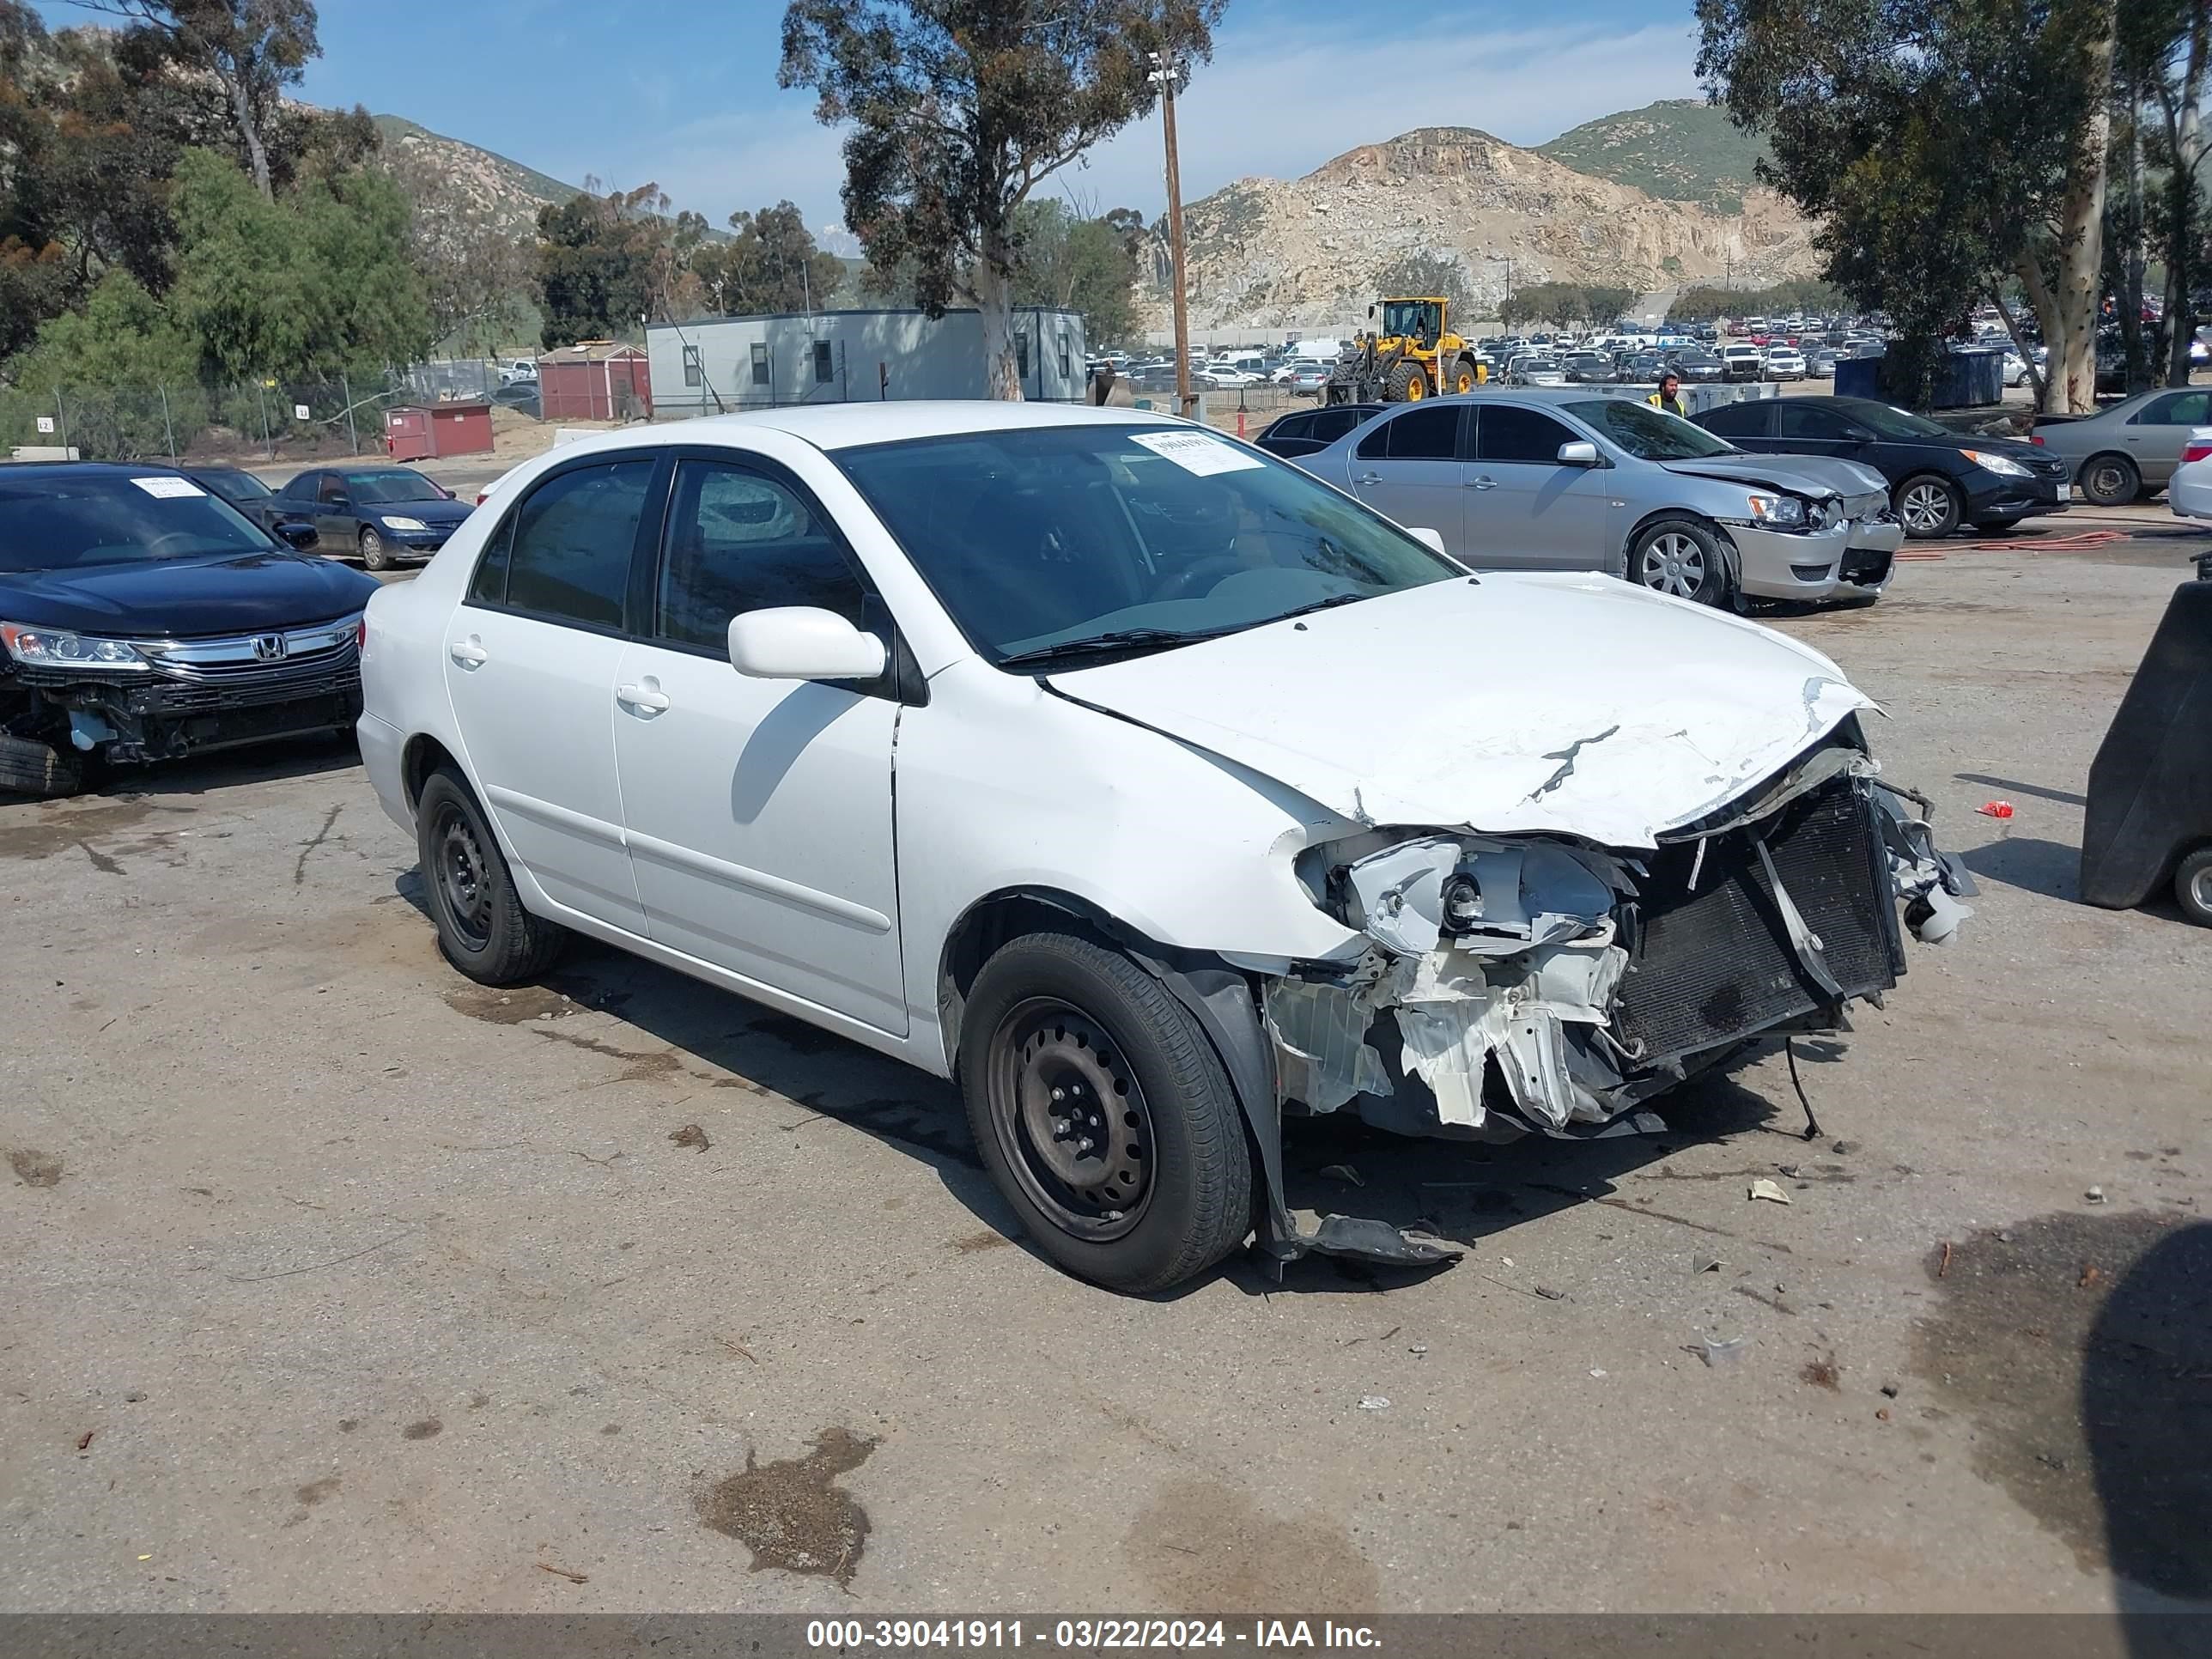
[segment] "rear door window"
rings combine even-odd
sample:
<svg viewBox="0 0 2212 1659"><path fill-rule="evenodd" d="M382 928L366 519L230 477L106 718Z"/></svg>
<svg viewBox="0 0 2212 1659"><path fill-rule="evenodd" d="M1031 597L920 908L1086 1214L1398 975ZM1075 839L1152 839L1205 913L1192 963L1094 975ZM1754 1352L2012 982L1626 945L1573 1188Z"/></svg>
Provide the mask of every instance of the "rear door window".
<svg viewBox="0 0 2212 1659"><path fill-rule="evenodd" d="M1577 435L1553 417L1531 409L1503 404L1484 405L1480 411L1475 440L1476 459L1494 463L1558 465L1558 453L1562 445L1577 441Z"/></svg>
<svg viewBox="0 0 2212 1659"><path fill-rule="evenodd" d="M599 465L580 467L555 475L538 486L517 509L507 558L505 602L509 607L552 620L609 630L621 629L632 555L656 462L649 456Z"/></svg>

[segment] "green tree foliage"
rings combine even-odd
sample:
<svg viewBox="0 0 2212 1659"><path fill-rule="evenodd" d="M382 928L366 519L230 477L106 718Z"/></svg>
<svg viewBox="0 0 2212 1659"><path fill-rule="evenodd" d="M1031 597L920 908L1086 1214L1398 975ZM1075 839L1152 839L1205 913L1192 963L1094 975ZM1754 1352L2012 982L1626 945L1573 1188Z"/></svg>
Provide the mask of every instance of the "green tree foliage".
<svg viewBox="0 0 2212 1659"><path fill-rule="evenodd" d="M1476 309L1467 266L1459 259L1432 253L1413 253L1401 256L1377 268L1371 280L1376 296L1441 297L1449 301L1448 315L1455 319L1471 318Z"/></svg>
<svg viewBox="0 0 2212 1659"><path fill-rule="evenodd" d="M1674 321L1705 322L1719 319L1807 313L1828 316L1853 308L1844 290L1825 280L1798 278L1757 289L1730 289L1702 284L1680 289L1668 308L1668 318Z"/></svg>
<svg viewBox="0 0 2212 1659"><path fill-rule="evenodd" d="M702 242L690 257L690 270L699 281L702 301L708 312L725 315L763 314L825 308L843 283L846 270L839 258L819 249L798 207L787 199L754 212L738 211L729 216L729 240Z"/></svg>
<svg viewBox="0 0 2212 1659"><path fill-rule="evenodd" d="M270 375L283 379L318 378L416 359L430 343L432 327L420 275L407 257L408 209L396 183L380 173L361 171L309 179L283 198L263 198L251 180L221 155L197 150L185 153L174 176L174 199L179 240L171 312L197 340L209 370L225 378Z"/></svg>
<svg viewBox="0 0 2212 1659"><path fill-rule="evenodd" d="M2021 278L2052 346L2056 398L2067 408L2091 407L2116 0L1699 0L1700 73L1741 125L1767 138L1773 155L1761 173L1816 219L1829 276L1867 308L1887 311L1899 328L1892 392L1925 400L1942 339L2009 273Z"/></svg>
<svg viewBox="0 0 2212 1659"><path fill-rule="evenodd" d="M1021 257L1016 212L1043 179L1079 160L1097 143L1152 109L1158 95L1148 52L1163 52L1181 82L1192 61L1206 59L1224 0L792 0L784 16L780 85L812 89L821 122L846 128L844 214L876 269L888 272L911 262L914 301L933 316L962 300L980 310L991 395L1017 400L1020 393L1010 312Z"/></svg>
<svg viewBox="0 0 2212 1659"><path fill-rule="evenodd" d="M2189 383L2188 349L2195 319L2190 300L2208 268L2203 248L2205 227L2203 167L2208 149L2202 106L2208 72L2212 72L2212 9L2201 0L2130 0L2118 9L2115 49L2115 154L2126 155L2124 179L2116 178L2107 215L2107 240L2116 256L2109 264L2128 344L2131 383L2136 380L2138 357L2154 356L2141 364L2144 382L2157 377L2175 386ZM2139 326L2145 268L2153 250L2164 268L2164 307L2155 337L2142 341Z"/></svg>
<svg viewBox="0 0 2212 1659"><path fill-rule="evenodd" d="M542 342L549 349L583 340L614 338L646 319L665 319L678 266L678 234L703 235L704 222L680 226L665 216L669 198L650 182L630 191L591 192L540 209L533 283L543 320Z"/></svg>
<svg viewBox="0 0 2212 1659"><path fill-rule="evenodd" d="M124 48L142 63L155 59L184 70L179 85L210 110L207 118L222 121L232 136L238 157L264 199L273 196L276 181L270 127L280 118L285 88L301 81L306 64L319 55L317 10L311 0L78 0L88 9L102 11L128 21Z"/></svg>
<svg viewBox="0 0 2212 1659"><path fill-rule="evenodd" d="M1131 339L1138 328L1133 291L1139 270L1125 220L1119 227L1109 218L1083 218L1063 202L1048 199L1024 202L1014 217L1020 255L1012 299L1016 304L1054 306L1077 311L1084 318L1085 337L1093 351Z"/></svg>
<svg viewBox="0 0 2212 1659"><path fill-rule="evenodd" d="M13 365L12 385L0 398L0 426L13 434L34 429L33 414L57 414L67 425L70 441L88 456L128 459L167 453L173 434L187 438L204 419L204 401L198 388L199 350L197 341L127 271L112 270L92 290L83 311L56 315L40 329L35 344Z"/></svg>
<svg viewBox="0 0 2212 1659"><path fill-rule="evenodd" d="M1638 296L1626 287L1553 283L1523 284L1501 300L1498 308L1499 320L1510 328L1534 321L1565 325L1607 325L1621 319Z"/></svg>

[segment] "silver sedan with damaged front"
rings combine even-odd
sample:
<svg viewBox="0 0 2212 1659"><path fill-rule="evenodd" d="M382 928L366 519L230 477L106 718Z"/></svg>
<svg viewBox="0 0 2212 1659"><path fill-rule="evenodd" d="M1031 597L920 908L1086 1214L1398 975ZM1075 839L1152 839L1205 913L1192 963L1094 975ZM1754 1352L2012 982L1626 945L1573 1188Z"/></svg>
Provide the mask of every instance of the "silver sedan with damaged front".
<svg viewBox="0 0 2212 1659"><path fill-rule="evenodd" d="M1300 1226L1282 1184L1284 1118L1350 1108L1399 1130L1449 1136L1579 1135L1643 1125L1640 1102L1754 1039L1838 1024L1848 1003L1894 981L1907 926L1933 939L1956 925L1961 883L1911 801L1881 783L1857 726L1867 701L1820 654L1763 629L1602 577L1564 574L1476 577L1436 547L1287 464L1202 429L1133 410L920 403L783 410L605 434L524 464L412 583L381 588L368 609L361 749L382 805L415 838L441 950L460 973L495 984L542 975L572 933L602 939L957 1081L982 1162L1041 1255L1114 1289L1155 1291L1206 1270L1250 1237L1278 1263L1312 1250L1434 1262L1449 1249L1357 1216Z"/></svg>
<svg viewBox="0 0 2212 1659"><path fill-rule="evenodd" d="M1873 598L1887 585L1905 532L1891 512L1886 481L1871 468L1828 457L1755 455L1636 398L1578 390L1507 389L1428 401L1390 411L1297 463L1406 526L1434 530L1449 551L1477 568L1593 570L1621 576L1660 592L1721 606L1745 599L1808 601Z"/></svg>

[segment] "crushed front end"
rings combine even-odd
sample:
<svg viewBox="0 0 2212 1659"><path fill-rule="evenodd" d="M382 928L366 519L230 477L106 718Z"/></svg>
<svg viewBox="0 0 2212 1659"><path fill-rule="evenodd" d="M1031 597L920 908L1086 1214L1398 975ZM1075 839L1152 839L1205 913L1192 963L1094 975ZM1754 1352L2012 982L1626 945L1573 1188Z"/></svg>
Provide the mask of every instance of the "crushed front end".
<svg viewBox="0 0 2212 1659"><path fill-rule="evenodd" d="M1757 1039L1843 1027L1850 1002L1881 997L1905 970L1904 935L1940 944L1954 935L1974 887L1964 867L1934 847L1924 799L1883 782L1850 722L1747 796L1660 836L1656 848L1608 849L1562 836L1490 836L1474 830L1377 829L1305 850L1297 871L1315 902L1370 941L1350 963L1300 964L1262 986L1267 1030L1274 1050L1279 1105L1314 1114L1352 1107L1373 1123L1400 1133L1484 1139L1624 1133L1660 1126L1638 1104Z"/></svg>

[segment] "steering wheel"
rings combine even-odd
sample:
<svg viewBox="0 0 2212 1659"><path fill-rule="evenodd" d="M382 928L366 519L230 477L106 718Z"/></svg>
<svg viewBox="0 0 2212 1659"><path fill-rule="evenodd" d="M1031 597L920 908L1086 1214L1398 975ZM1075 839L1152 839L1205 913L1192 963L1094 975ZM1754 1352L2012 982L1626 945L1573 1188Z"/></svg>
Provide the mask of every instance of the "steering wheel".
<svg viewBox="0 0 2212 1659"><path fill-rule="evenodd" d="M175 542L191 543L192 538L188 532L173 532L161 534L151 539L147 544L147 550L150 556L161 556L161 550L166 544Z"/></svg>
<svg viewBox="0 0 2212 1659"><path fill-rule="evenodd" d="M1178 599L1188 596L1202 579L1228 575L1243 568L1240 560L1230 554L1217 554L1199 558L1169 577L1153 598L1155 601Z"/></svg>

